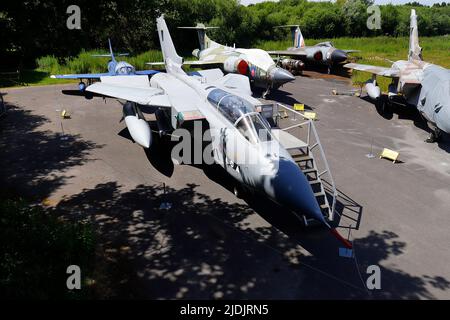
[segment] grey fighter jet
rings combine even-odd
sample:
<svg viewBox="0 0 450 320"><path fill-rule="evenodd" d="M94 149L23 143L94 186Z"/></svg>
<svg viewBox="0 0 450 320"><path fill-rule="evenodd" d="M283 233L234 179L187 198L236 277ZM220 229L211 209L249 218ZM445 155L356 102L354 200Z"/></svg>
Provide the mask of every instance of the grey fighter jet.
<svg viewBox="0 0 450 320"><path fill-rule="evenodd" d="M299 25L285 25L283 26L277 26L276 28L283 27L281 28L287 27L291 29L293 43L293 47L288 48L287 50L275 51L268 51L269 54L278 56L279 63L282 67L299 73L303 67L303 63L326 65L328 68L328 73L330 73L332 67L348 60L348 53L355 52L358 50L343 50L335 48L330 41L318 43L313 46L305 46L305 42L302 34Z"/></svg>
<svg viewBox="0 0 450 320"><path fill-rule="evenodd" d="M132 116L144 105L149 105L157 108L156 117L158 121L167 120L172 131L182 127L190 121L203 119L208 124L211 138L211 156L215 162L224 168L242 186L254 190L293 211L315 220L335 233L335 229L331 229L320 208L307 178L284 147L280 144L267 121L257 112L257 108L262 106L262 102L251 97L250 85L247 77L240 74L228 74L224 76L220 69L201 70L198 76L190 76L181 69L183 61L176 51L163 16L157 19L157 30L167 72L155 74L147 84L135 85L130 84L129 78L113 77L103 77L101 81L91 85L85 90L102 95L127 100L133 107ZM129 127L135 136L152 134L145 130L141 132L139 127Z"/></svg>
<svg viewBox="0 0 450 320"><path fill-rule="evenodd" d="M352 63L344 65L344 67L362 71L368 72L373 74L372 79L367 81L365 87L369 97L375 100L380 100L382 96L380 88L376 82L376 75L392 78L392 82L388 87L387 103L394 102L398 97L406 104L415 106L427 121L432 131L429 138L425 141L430 142L436 142L441 136L442 131L450 133L450 70L427 62L423 61L422 56L422 49L419 45L417 18L416 12L412 8L410 19L410 35L408 61L402 60L394 62L390 68L375 66Z"/></svg>
<svg viewBox="0 0 450 320"><path fill-rule="evenodd" d="M250 80L252 85L256 87L265 89L264 97L269 93L271 89L276 89L288 82L295 80L295 77L288 71L282 68L277 67L272 58L264 50L258 49L246 49L224 46L210 39L206 34L206 30L215 28L217 27L206 27L202 24L197 24L197 27L179 27L182 29L192 29L197 30L200 45L200 49L195 49L192 54L199 59L196 61L183 61L183 65L189 65L196 68L206 69L213 68L219 68L226 73L234 73L247 76ZM149 65L156 65L159 63L149 63Z"/></svg>

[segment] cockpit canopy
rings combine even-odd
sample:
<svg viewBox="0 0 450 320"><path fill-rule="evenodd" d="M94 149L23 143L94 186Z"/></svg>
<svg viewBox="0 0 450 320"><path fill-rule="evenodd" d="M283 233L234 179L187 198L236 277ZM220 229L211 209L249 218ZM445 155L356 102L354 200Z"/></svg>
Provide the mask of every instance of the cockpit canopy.
<svg viewBox="0 0 450 320"><path fill-rule="evenodd" d="M316 46L325 47L333 47L333 43L329 41L325 41L327 42L323 42L316 44Z"/></svg>
<svg viewBox="0 0 450 320"><path fill-rule="evenodd" d="M209 102L210 102L218 108L218 111L222 113L230 122L234 124L242 115L249 113L256 112L256 110L252 104L245 100L237 96L225 91L221 89L214 89L209 93L207 98Z"/></svg>
<svg viewBox="0 0 450 320"><path fill-rule="evenodd" d="M115 71L117 75L125 75L134 74L135 72L135 68L131 65L128 63L122 61L122 62L117 63Z"/></svg>
<svg viewBox="0 0 450 320"><path fill-rule="evenodd" d="M257 143L259 141L268 141L273 140L270 131L270 126L265 119L263 119L252 104L244 99L221 89L214 89L209 93L207 98L209 102L216 106L218 111L224 115L243 135L248 140L253 143Z"/></svg>

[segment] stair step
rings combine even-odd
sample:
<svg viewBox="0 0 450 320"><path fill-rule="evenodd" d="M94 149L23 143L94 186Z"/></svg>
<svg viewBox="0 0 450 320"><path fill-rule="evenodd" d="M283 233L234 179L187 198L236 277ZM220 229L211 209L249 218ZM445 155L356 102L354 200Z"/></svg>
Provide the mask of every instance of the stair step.
<svg viewBox="0 0 450 320"><path fill-rule="evenodd" d="M329 205L325 203L325 204L320 205L320 208L323 209L329 209Z"/></svg>
<svg viewBox="0 0 450 320"><path fill-rule="evenodd" d="M317 199L317 197L323 197L321 196L325 197L325 193L321 191L319 192L314 193L314 195Z"/></svg>
<svg viewBox="0 0 450 320"><path fill-rule="evenodd" d="M292 157L296 163L306 161L310 161L314 159L309 155L299 154L301 155L296 155L292 156Z"/></svg>
<svg viewBox="0 0 450 320"><path fill-rule="evenodd" d="M310 173L317 172L317 169L313 168L310 168L306 169L302 169L302 172L305 174Z"/></svg>
<svg viewBox="0 0 450 320"><path fill-rule="evenodd" d="M317 184L321 183L321 181L316 179L317 180L313 180L309 181L309 183L310 185Z"/></svg>

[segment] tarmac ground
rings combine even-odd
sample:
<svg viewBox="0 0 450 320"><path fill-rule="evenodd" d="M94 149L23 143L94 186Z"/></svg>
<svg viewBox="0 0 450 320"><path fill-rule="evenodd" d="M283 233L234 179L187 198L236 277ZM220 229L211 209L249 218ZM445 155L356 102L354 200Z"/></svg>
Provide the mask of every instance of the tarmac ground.
<svg viewBox="0 0 450 320"><path fill-rule="evenodd" d="M133 142L123 122L121 104L116 100L65 95L60 91L76 89L76 84L54 86L2 89L9 114L0 122L0 145L2 152L0 174L1 188L9 188L55 209L66 218L92 221L98 233L97 275L96 284L100 298L199 299L437 299L450 298L450 137L446 134L440 143L430 144L424 142L428 135L426 124L416 110L397 106L388 114L382 114L369 100L345 95L332 95L332 89L342 92L352 90L349 81L338 77L315 77L311 72L271 94L270 99L289 105L304 103L306 109L317 113L316 127L339 193L337 205L339 232L353 241L354 257L339 256L340 243L327 231L317 228L302 228L298 219L260 196L246 195L241 200L233 194L233 182L219 167L202 165L174 165L170 157L170 143L156 138L150 150L146 151ZM368 266L379 266L381 273L381 289L369 290L366 285ZM384 147L400 152L399 163L377 157ZM60 119L63 108L71 114L70 119ZM168 201L172 207L166 210L160 205ZM375 158L366 157L371 152Z"/></svg>

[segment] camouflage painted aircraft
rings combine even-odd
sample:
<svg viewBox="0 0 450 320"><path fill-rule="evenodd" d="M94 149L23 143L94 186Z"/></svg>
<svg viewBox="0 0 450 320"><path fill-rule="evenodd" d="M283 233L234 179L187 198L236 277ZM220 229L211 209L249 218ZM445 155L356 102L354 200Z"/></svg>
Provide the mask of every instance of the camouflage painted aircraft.
<svg viewBox="0 0 450 320"><path fill-rule="evenodd" d="M344 65L344 67L362 71L368 72L373 74L372 79L367 81L365 87L369 97L377 101L382 99L381 91L376 82L376 75L392 78L392 82L388 87L387 101L380 101L390 103L395 102L395 97L400 97L402 101L407 104L415 106L427 121L432 131L429 138L425 141L430 142L436 142L441 136L442 131L450 133L450 70L430 63L424 62L422 58L422 49L419 44L416 10L412 9L410 20L410 35L408 61L402 60L394 62L390 68L359 64L351 63Z"/></svg>
<svg viewBox="0 0 450 320"><path fill-rule="evenodd" d="M218 27L207 27L200 23L195 27L180 27L180 29L192 29L197 30L200 45L200 49L195 49L192 54L199 59L196 61L184 61L182 65L188 65L202 69L219 68L225 73L234 73L248 76L253 86L265 89L263 96L264 97L269 93L271 89L276 89L288 82L295 80L295 77L287 70L277 67L275 63L268 53L260 49L243 49L222 45L210 39L206 34L206 30ZM162 63L149 63L149 65L157 65Z"/></svg>
<svg viewBox="0 0 450 320"><path fill-rule="evenodd" d="M305 42L302 34L299 25L282 25L275 28L282 28L287 27L291 29L293 43L293 47L286 48L288 50L274 51L268 51L269 54L278 56L279 64L284 68L298 72L301 72L305 63L326 65L328 68L328 73L330 73L333 66L343 63L348 59L348 53L357 52L357 50L341 50L334 47L330 41L318 43L313 46L305 46ZM289 58L279 58L281 57L291 57Z"/></svg>

